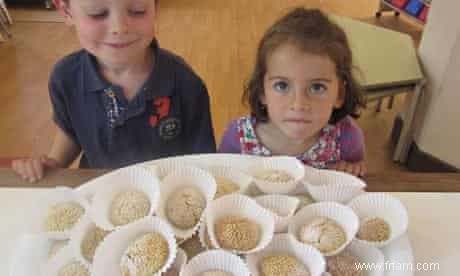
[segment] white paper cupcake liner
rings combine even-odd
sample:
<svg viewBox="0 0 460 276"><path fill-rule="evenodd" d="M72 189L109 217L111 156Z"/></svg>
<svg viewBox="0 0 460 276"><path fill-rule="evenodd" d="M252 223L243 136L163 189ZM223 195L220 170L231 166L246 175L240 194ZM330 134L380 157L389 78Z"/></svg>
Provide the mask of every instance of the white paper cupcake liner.
<svg viewBox="0 0 460 276"><path fill-rule="evenodd" d="M316 201L333 201L343 203L348 203L353 198L363 193L366 185L362 180L352 175L342 172L330 170L321 170L309 167L306 167L303 182L308 191Z"/></svg>
<svg viewBox="0 0 460 276"><path fill-rule="evenodd" d="M180 272L186 264L187 262L187 256L184 250L183 250L179 248L178 247L176 257L173 263L169 268L162 276L179 275ZM173 273L174 271L174 275Z"/></svg>
<svg viewBox="0 0 460 276"><path fill-rule="evenodd" d="M89 203L72 189L67 187L57 187L38 199L28 210L27 219L25 222L25 232L31 234L45 234L48 238L55 239L69 239L70 235L71 229L59 232L47 232L45 228L46 220L49 211L52 206L59 203L72 202L78 203L81 207L85 209L85 213L88 213ZM83 213L78 222L72 227L74 228L81 222L81 218L85 215Z"/></svg>
<svg viewBox="0 0 460 276"><path fill-rule="evenodd" d="M212 250L201 253L190 260L184 267L179 276L201 276L202 273L209 271L215 270L219 270L224 271L236 276L249 276L250 273L246 265L243 260L239 257L223 250Z"/></svg>
<svg viewBox="0 0 460 276"><path fill-rule="evenodd" d="M262 192L253 181L248 187L245 193L244 194L250 197L254 197L253 198L264 195L266 194Z"/></svg>
<svg viewBox="0 0 460 276"><path fill-rule="evenodd" d="M107 178L112 178L118 176L120 172L118 171L133 168L147 170L151 174L157 177L157 170L156 166L152 165L149 166L141 164L139 165L133 165L115 170L109 172L92 179L79 186L74 189L78 194L86 199L90 203L92 203L93 198L96 193L101 190L107 187Z"/></svg>
<svg viewBox="0 0 460 276"><path fill-rule="evenodd" d="M185 265L186 265L188 260L186 252L182 249L178 248L178 249L177 253L176 258L172 266L173 267L178 271L180 272Z"/></svg>
<svg viewBox="0 0 460 276"><path fill-rule="evenodd" d="M304 193L306 194L301 194L293 196L299 199L299 203L296 212L305 207L314 203L316 202L314 200L309 193Z"/></svg>
<svg viewBox="0 0 460 276"><path fill-rule="evenodd" d="M207 230L207 224L205 219L203 219L200 224L198 235L198 236L201 246L207 250L215 249L210 239L209 233Z"/></svg>
<svg viewBox="0 0 460 276"><path fill-rule="evenodd" d="M334 202L322 202L309 205L303 208L292 217L287 231L296 238L300 243L299 236L299 232L302 226L309 223L314 219L318 217L325 217L333 220L342 227L346 235L346 242L334 251L323 253L324 256L332 256L341 252L354 238L359 228L359 220L357 216L350 207Z"/></svg>
<svg viewBox="0 0 460 276"><path fill-rule="evenodd" d="M116 229L116 230L108 235L96 250L92 268L93 276L104 275L117 276L121 276L121 266L122 258L127 249L139 238L148 233L154 232L159 234L167 241L169 254L168 258L163 267L154 275L159 275L167 270L173 263L177 253L177 247L173 232L169 224L157 217L147 217L124 226Z"/></svg>
<svg viewBox="0 0 460 276"><path fill-rule="evenodd" d="M225 196L211 202L206 211L206 221L207 229L212 245L217 248L221 248L218 242L215 232L215 224L219 219L224 217L233 216L245 218L259 225L261 231L261 235L258 243L256 247L247 251L231 250L236 254L247 254L259 251L269 244L274 234L274 218L272 214L255 202L255 200L243 195L234 194Z"/></svg>
<svg viewBox="0 0 460 276"><path fill-rule="evenodd" d="M135 165L143 168L147 170L151 173L155 175L160 179L161 179L160 176L159 169L158 165L152 164L146 164L142 163L138 165Z"/></svg>
<svg viewBox="0 0 460 276"><path fill-rule="evenodd" d="M70 240L51 240L50 238L49 243L50 244L46 246L49 248L48 253L48 260L52 259L59 251L69 245L70 245Z"/></svg>
<svg viewBox="0 0 460 276"><path fill-rule="evenodd" d="M26 234L20 236L11 253L11 259L9 265L9 275L12 276L22 275L20 276L39 275L44 271L45 265L55 255L51 256L51 251L55 242L66 242L63 240L53 240L42 234L34 235ZM56 254L59 250L55 252Z"/></svg>
<svg viewBox="0 0 460 276"><path fill-rule="evenodd" d="M288 193L288 195L294 196L301 195L309 192L308 191L306 187L306 186L302 180L298 182L295 189Z"/></svg>
<svg viewBox="0 0 460 276"><path fill-rule="evenodd" d="M389 224L391 229L389 239L381 242L374 242L357 239L358 241L378 247L382 247L390 243L394 240L398 238L406 232L408 227L408 213L406 207L396 198L388 194L382 193L367 193L354 198L348 205L358 216L360 220L376 217L381 218Z"/></svg>
<svg viewBox="0 0 460 276"><path fill-rule="evenodd" d="M288 225L291 218L296 210L300 200L295 197L288 196L284 195L266 195L255 198L255 201L264 208L271 212L274 218L275 222L275 233L282 233L287 231Z"/></svg>
<svg viewBox="0 0 460 276"><path fill-rule="evenodd" d="M81 223L72 231L69 244L74 254L78 260L85 264L85 266L90 267L92 266L91 262L85 258L85 257L82 251L82 245L88 231L94 228L95 227L97 227L95 223L91 220L90 216L86 215L82 220L82 223Z"/></svg>
<svg viewBox="0 0 460 276"><path fill-rule="evenodd" d="M225 166L210 166L205 168L205 170L209 172L214 177L220 177L228 179L240 187L237 193L245 194L253 180L254 179L250 176L238 170L231 167Z"/></svg>
<svg viewBox="0 0 460 276"><path fill-rule="evenodd" d="M172 228L177 238L186 240L191 237L198 229L200 222L204 215L204 210L199 221L192 227L188 229L181 229L170 223L166 212L166 208L168 200L172 194L182 187L195 187L200 191L205 198L206 202L206 207L212 200L216 192L216 183L211 174L201 169L194 167L182 167L175 170L163 179L163 182L160 188L161 196L158 208L158 216L168 222Z"/></svg>
<svg viewBox="0 0 460 276"><path fill-rule="evenodd" d="M73 253L74 253L70 245L68 245L60 250L54 257L49 260L42 271L42 275L45 276L58 276L59 271L65 266L74 262L78 262L88 271L88 275L91 275L91 269L86 264L81 262Z"/></svg>
<svg viewBox="0 0 460 276"><path fill-rule="evenodd" d="M163 179L168 175L179 169L188 168L192 169L193 168L197 168L199 167L195 166L189 162L187 162L178 158L171 158L173 159L168 159L158 160L158 162L153 165L147 165L150 167L155 167L156 172L159 178Z"/></svg>
<svg viewBox="0 0 460 276"><path fill-rule="evenodd" d="M361 264L366 264L373 265L373 268L384 267L385 258L383 253L378 249L376 247L358 242L354 239L342 253L347 253L357 258ZM384 269L374 269L372 270L365 270L365 276L384 276Z"/></svg>
<svg viewBox="0 0 460 276"><path fill-rule="evenodd" d="M110 218L110 210L113 200L119 193L127 191L139 191L144 193L149 198L150 204L150 208L148 214L145 216L152 216L157 208L160 195L160 183L157 177L149 171L144 168L133 166L118 170L114 173L108 174L104 177L101 177L97 180L106 184L102 185L99 185L100 189L94 195L90 211L91 217L97 226L105 230L110 231L121 226L117 226L113 224Z"/></svg>
<svg viewBox="0 0 460 276"><path fill-rule="evenodd" d="M309 271L311 276L320 276L325 271L326 265L324 257L317 249L312 246L298 242L291 234L276 234L268 246L259 252L247 255L246 260L252 276L263 276L259 269L260 263L265 257L278 254L285 254L294 257L304 265Z"/></svg>
<svg viewBox="0 0 460 276"><path fill-rule="evenodd" d="M249 171L254 178L254 182L257 186L263 193L270 194L287 194L293 191L297 188L297 184L303 179L304 175L304 165L300 161L295 158L291 157L271 157L269 158L265 158L250 168ZM290 175L293 179L292 181L284 182L272 182L263 180L257 177L261 174L268 170L279 170L284 171Z"/></svg>

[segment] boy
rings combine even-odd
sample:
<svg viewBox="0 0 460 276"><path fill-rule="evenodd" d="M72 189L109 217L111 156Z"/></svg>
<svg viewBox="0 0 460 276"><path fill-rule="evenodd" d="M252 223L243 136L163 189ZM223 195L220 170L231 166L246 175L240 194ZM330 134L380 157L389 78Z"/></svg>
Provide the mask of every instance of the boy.
<svg viewBox="0 0 460 276"><path fill-rule="evenodd" d="M175 155L215 152L215 142L209 107L209 97L204 83L181 58L159 47L155 37L155 25L157 0L52 0L55 5L65 17L67 23L74 26L81 45L83 49L64 58L56 65L51 75L49 86L54 120L59 128L48 156L13 161L13 168L22 178L33 182L42 178L46 168L67 167L83 152L80 167L99 168L116 168L143 161Z"/></svg>

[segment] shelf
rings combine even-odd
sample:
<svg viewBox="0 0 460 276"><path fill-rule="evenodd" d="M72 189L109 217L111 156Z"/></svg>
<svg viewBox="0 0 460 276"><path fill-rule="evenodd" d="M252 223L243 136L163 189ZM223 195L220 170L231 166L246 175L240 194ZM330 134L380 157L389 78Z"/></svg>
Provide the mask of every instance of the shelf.
<svg viewBox="0 0 460 276"><path fill-rule="evenodd" d="M425 23L425 22L421 20L409 13L405 10L394 6L390 3L384 0L380 0L382 1L380 2L389 7L393 10L400 13L401 14L403 14L410 18L412 20L422 25L426 24ZM425 3L428 1L424 0L424 4L428 6L429 4Z"/></svg>
<svg viewBox="0 0 460 276"><path fill-rule="evenodd" d="M431 2L433 1L430 0L419 0L424 3L426 7L427 6L430 7L431 6Z"/></svg>

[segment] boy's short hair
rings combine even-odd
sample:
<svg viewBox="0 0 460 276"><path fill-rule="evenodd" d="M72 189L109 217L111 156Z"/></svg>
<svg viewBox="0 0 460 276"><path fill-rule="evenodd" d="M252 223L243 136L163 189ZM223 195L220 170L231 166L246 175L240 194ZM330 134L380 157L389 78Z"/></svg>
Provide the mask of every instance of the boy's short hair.
<svg viewBox="0 0 460 276"><path fill-rule="evenodd" d="M157 3L158 5L159 0L154 0L156 5ZM62 0L66 3L67 3L71 0Z"/></svg>
<svg viewBox="0 0 460 276"><path fill-rule="evenodd" d="M249 105L251 114L256 117L257 121L265 122L268 121L268 113L260 98L264 93L264 77L266 73L266 61L268 56L276 49L284 43L292 43L300 49L306 52L327 56L335 63L337 75L342 84L339 88L345 90L344 102L341 108L333 110L329 123L335 123L347 115L354 117L359 117L358 109L364 106L364 101L358 84L353 75L352 53L345 32L336 24L331 21L327 16L317 9L296 8L292 11L275 22L265 33L259 44L257 53L255 66L252 74L245 86L242 99L244 103Z"/></svg>

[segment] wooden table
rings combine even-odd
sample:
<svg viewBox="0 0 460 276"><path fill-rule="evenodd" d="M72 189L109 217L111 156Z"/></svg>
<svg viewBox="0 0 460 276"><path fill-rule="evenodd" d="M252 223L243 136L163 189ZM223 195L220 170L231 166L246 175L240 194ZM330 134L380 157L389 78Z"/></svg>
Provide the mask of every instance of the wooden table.
<svg viewBox="0 0 460 276"><path fill-rule="evenodd" d="M390 273L386 275L447 276L456 275L460 253L460 224L457 213L460 200L460 193L391 193L399 198L408 209L410 222L408 234L412 247L414 258L413 264L433 264L437 266L436 270L415 271L411 274ZM0 188L0 212L3 227L0 227L0 263L0 276L17 276L8 274L14 253L18 245L19 240L24 230L24 220L27 216L27 206L32 203L40 196L47 192L47 189L16 188ZM185 247L189 252L198 248L197 241L192 239Z"/></svg>
<svg viewBox="0 0 460 276"><path fill-rule="evenodd" d="M0 42L3 41L4 41L11 36L11 34L8 30L8 24L12 24L12 20L10 15L9 14L5 4L4 0L0 0Z"/></svg>
<svg viewBox="0 0 460 276"><path fill-rule="evenodd" d="M371 174L363 178L368 186L367 191L374 192L441 192L445 193L456 192L460 192L460 173L422 173L398 172L396 173L387 173ZM108 170L83 170L61 169L49 175L43 180L36 183L30 183L22 180L10 169L0 168L0 187L11 187L15 188L24 187L38 188L45 187L65 186L76 187L89 180L108 172Z"/></svg>
<svg viewBox="0 0 460 276"><path fill-rule="evenodd" d="M460 240L458 234L460 227L457 211L460 201L460 193L460 174L420 173L405 173L367 175L364 179L368 185L368 191L397 192L402 193L391 193L401 199L408 209L410 218L409 235L414 255L414 264L423 263L435 263L441 267L436 271L417 271L414 275L454 275L460 255ZM64 185L74 187L78 186L93 178L108 172L108 170L78 170L64 169L56 171L38 183L30 183L23 181L10 169L0 169L0 216L5 227L0 227L0 243L2 247L0 251L0 275L7 275L16 247L24 229L24 219L27 215L27 206L49 190L43 188ZM186 245L187 251L191 252L199 247L192 241ZM449 227L438 227L444 224L449 224Z"/></svg>

